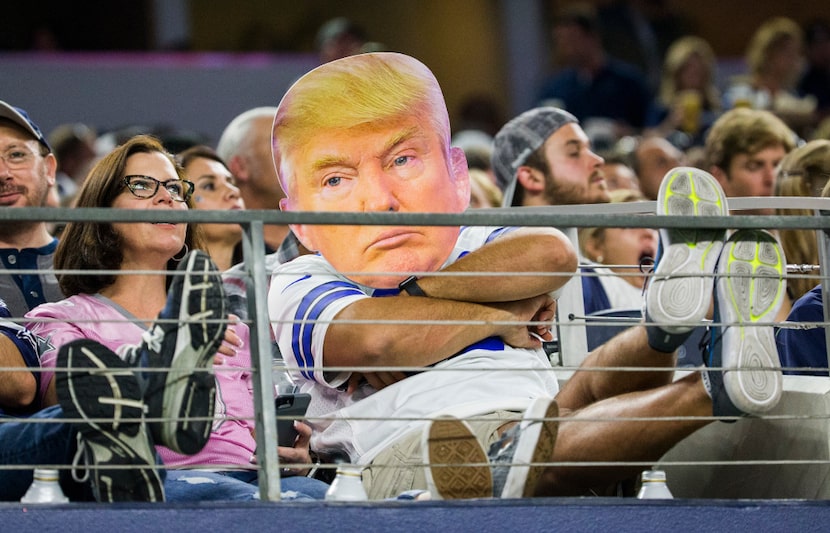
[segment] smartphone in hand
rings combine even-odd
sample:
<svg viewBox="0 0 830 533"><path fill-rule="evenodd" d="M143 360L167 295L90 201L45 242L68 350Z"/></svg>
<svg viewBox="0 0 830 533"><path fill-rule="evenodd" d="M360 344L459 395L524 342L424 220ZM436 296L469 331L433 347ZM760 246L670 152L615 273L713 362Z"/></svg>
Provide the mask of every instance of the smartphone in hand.
<svg viewBox="0 0 830 533"><path fill-rule="evenodd" d="M304 417L310 402L310 394L304 393L296 393L292 394L279 395L275 400L275 404L277 420L277 424L278 446L293 447L296 438L298 434L294 426L294 421Z"/></svg>

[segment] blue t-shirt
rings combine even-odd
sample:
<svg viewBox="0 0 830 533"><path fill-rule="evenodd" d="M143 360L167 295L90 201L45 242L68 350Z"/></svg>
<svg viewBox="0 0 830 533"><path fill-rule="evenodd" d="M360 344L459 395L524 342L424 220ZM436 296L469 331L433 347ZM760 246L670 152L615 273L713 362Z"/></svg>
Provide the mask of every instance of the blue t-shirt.
<svg viewBox="0 0 830 533"><path fill-rule="evenodd" d="M780 359L785 374L828 376L828 360L824 326L807 329L796 329L782 328L777 331L776 340ZM822 291L821 285L820 284L796 301L787 319L788 322L824 322ZM808 371L786 370L788 368L798 368L801 367L810 367L824 370Z"/></svg>

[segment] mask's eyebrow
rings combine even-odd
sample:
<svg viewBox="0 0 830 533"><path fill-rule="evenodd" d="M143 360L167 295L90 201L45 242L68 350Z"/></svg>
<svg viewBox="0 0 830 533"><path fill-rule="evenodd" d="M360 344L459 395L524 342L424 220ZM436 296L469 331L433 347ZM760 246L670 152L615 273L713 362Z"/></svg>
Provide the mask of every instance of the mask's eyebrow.
<svg viewBox="0 0 830 533"><path fill-rule="evenodd" d="M311 168L312 172L318 172L325 169L339 166L344 167L349 167L354 166L349 156L345 155L323 155L311 164ZM397 133L384 144L381 155L384 157L394 150L401 144L417 136L422 135L420 127L414 126Z"/></svg>
<svg viewBox="0 0 830 533"><path fill-rule="evenodd" d="M312 172L317 172L331 167L342 166L349 166L347 157L334 155L327 155L319 158L312 163L311 168Z"/></svg>
<svg viewBox="0 0 830 533"><path fill-rule="evenodd" d="M417 126L413 126L398 133L387 142L384 148L383 153L384 156L393 151L396 147L412 138L421 134L421 130Z"/></svg>

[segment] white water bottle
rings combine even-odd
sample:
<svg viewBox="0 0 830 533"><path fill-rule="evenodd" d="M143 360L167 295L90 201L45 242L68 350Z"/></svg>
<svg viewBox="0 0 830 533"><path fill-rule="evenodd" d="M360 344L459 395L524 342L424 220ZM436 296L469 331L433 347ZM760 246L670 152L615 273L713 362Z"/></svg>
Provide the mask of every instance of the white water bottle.
<svg viewBox="0 0 830 533"><path fill-rule="evenodd" d="M63 493L58 481L58 471L55 469L34 469L33 481L29 488L20 501L23 503L52 503L57 504L62 503L66 503L70 500Z"/></svg>
<svg viewBox="0 0 830 533"><path fill-rule="evenodd" d="M367 501L368 497L362 483L362 468L357 466L349 465L340 465L337 469L336 476L327 492L326 491L325 500L334 501Z"/></svg>
<svg viewBox="0 0 830 533"><path fill-rule="evenodd" d="M673 496L666 483L666 473L662 470L647 470L642 472L642 483L641 488L637 496L640 499L673 499Z"/></svg>

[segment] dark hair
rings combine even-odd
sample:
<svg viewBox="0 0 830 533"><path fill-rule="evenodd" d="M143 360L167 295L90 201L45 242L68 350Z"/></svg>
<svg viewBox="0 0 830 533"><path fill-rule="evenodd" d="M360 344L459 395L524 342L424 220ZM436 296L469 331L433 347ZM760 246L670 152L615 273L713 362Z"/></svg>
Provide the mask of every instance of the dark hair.
<svg viewBox="0 0 830 533"><path fill-rule="evenodd" d="M55 254L54 265L57 270L101 270L118 271L123 260L122 248L123 242L111 223L89 222L71 222L64 229ZM161 153L170 159L180 179L184 177L182 169L156 138L145 135L137 135L116 148L95 165L84 182L78 194L76 207L111 207L114 201L124 188L123 178L128 158L137 153ZM64 295L68 297L79 293L94 294L113 284L116 278L116 272L99 274L69 273L56 275ZM203 248L197 227L188 227L184 245L191 250ZM177 262L171 259L167 265L167 270L176 270Z"/></svg>
<svg viewBox="0 0 830 533"><path fill-rule="evenodd" d="M546 177L550 175L550 166L545 155L544 144L529 154L523 165L540 171ZM523 204L525 190L523 186L517 181L514 192L513 199L511 203L512 206L519 206Z"/></svg>
<svg viewBox="0 0 830 533"><path fill-rule="evenodd" d="M227 170L227 165L214 149L206 145L195 145L179 153L175 157L176 161L184 170L193 160L201 158L212 160L221 163Z"/></svg>
<svg viewBox="0 0 830 533"><path fill-rule="evenodd" d="M557 14L554 21L554 26L569 26L573 25L578 27L586 34L599 36L600 32L599 22L594 7L590 4L583 2L577 2L561 9Z"/></svg>

